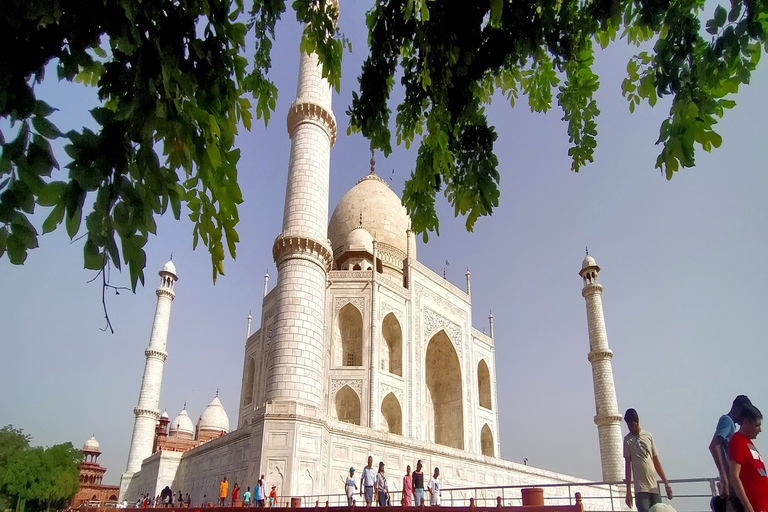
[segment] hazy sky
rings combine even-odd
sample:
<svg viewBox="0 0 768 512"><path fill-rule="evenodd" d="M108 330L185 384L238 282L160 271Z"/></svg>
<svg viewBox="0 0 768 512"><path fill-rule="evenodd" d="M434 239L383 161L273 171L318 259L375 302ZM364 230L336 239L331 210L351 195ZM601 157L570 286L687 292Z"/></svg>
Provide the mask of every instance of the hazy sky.
<svg viewBox="0 0 768 512"><path fill-rule="evenodd" d="M496 145L501 175L501 203L492 217L481 219L469 234L443 198L440 202L441 235L418 247L418 260L441 274L446 264L447 279L463 289L467 267L472 273L473 318L476 329L486 328L490 309L494 314L501 455L506 459L596 480L601 477L584 302L578 273L586 245L601 268L605 317L620 410L636 407L643 426L653 433L669 478L715 476L715 469L707 449L717 420L738 393L748 394L756 405L768 412L767 347L768 179L768 68L764 63L718 127L725 141L713 154L697 153L697 167L680 172L670 183L654 167L659 148L654 145L668 102L630 114L619 87L632 49L621 43L598 55L596 69L601 78L599 132L595 162L576 174L570 171L566 125L557 106L547 115L531 114L525 102L512 109L500 98L488 110L500 136ZM0 425L11 424L32 435L34 444L50 445L70 440L79 447L94 433L100 442L107 483L117 483L125 466L156 299L157 272L172 254L179 276L172 313L161 401L172 419L185 403L194 422L218 390L233 427L237 421L247 316L252 311L258 329L265 270L277 282L270 247L280 230L289 151L285 117L296 90L300 28L289 11L278 28L271 75L281 94L268 129L255 122L253 132L242 131L237 142L242 151L239 178L244 198L240 211L238 259L225 261L226 274L213 286L209 256L203 247L192 252L191 222L163 218L147 246L146 287L106 298L116 334L102 333L101 282L87 283L95 274L82 269L82 240L70 244L63 228L43 237L22 268L0 259ZM369 169L368 143L361 136L346 136L346 114L366 50L364 15L370 3L342 1L340 28L353 41L353 52L344 55L342 91L333 97L340 135L331 156L330 213L338 201ZM94 105L95 89L51 84L40 87L41 95L62 110L52 118L62 130L93 124L86 111ZM415 162L415 149L398 148L390 158L377 157L377 170L399 196ZM112 284L129 286L129 276L112 272ZM758 450L768 453L765 434L757 439ZM35 218L40 227L46 211Z"/></svg>

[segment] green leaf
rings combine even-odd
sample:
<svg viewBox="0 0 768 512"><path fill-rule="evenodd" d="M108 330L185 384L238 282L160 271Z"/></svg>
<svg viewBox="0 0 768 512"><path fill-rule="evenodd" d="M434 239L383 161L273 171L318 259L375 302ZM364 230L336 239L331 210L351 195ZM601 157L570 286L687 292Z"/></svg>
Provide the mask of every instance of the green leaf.
<svg viewBox="0 0 768 512"><path fill-rule="evenodd" d="M0 257L1 259L6 250L9 233L7 227L3 226L4 227L0 227Z"/></svg>
<svg viewBox="0 0 768 512"><path fill-rule="evenodd" d="M103 254L99 252L98 246L89 238L84 245L84 268L91 270L101 270L104 266L105 263Z"/></svg>
<svg viewBox="0 0 768 512"><path fill-rule="evenodd" d="M25 261L27 257L27 248L24 242L19 237L14 234L8 236L6 248L9 260L13 264L18 265L22 265Z"/></svg>
<svg viewBox="0 0 768 512"><path fill-rule="evenodd" d="M47 117L55 111L59 110L52 107L44 101L40 100L36 100L34 109L33 113L37 116L42 117Z"/></svg>
<svg viewBox="0 0 768 512"><path fill-rule="evenodd" d="M46 184L38 193L37 203L43 206L53 206L58 204L67 186L67 182L55 181Z"/></svg>
<svg viewBox="0 0 768 512"><path fill-rule="evenodd" d="M491 0L490 5L490 13L491 11L490 20L493 25L498 25L501 21L503 12L503 8L504 0ZM426 0L423 1L426 3Z"/></svg>
<svg viewBox="0 0 768 512"><path fill-rule="evenodd" d="M45 234L54 231L58 225L62 222L65 212L65 208L63 204L57 204L53 209L46 219L43 223L43 234Z"/></svg>
<svg viewBox="0 0 768 512"><path fill-rule="evenodd" d="M718 5L715 11L714 19L718 27L722 27L725 25L727 17L727 12L722 6Z"/></svg>
<svg viewBox="0 0 768 512"><path fill-rule="evenodd" d="M32 118L32 123L35 129L39 134L48 139L53 139L57 138L62 135L62 134L54 124L44 117L36 116Z"/></svg>
<svg viewBox="0 0 768 512"><path fill-rule="evenodd" d="M68 210L66 217L66 229L70 239L73 239L79 230L81 219L82 213L82 209L79 205L74 212Z"/></svg>
<svg viewBox="0 0 768 512"><path fill-rule="evenodd" d="M23 219L19 219L19 221L14 220L11 225L11 230L12 236L15 236L23 244L26 249L33 249L38 247L37 234L36 230L34 228L24 216Z"/></svg>

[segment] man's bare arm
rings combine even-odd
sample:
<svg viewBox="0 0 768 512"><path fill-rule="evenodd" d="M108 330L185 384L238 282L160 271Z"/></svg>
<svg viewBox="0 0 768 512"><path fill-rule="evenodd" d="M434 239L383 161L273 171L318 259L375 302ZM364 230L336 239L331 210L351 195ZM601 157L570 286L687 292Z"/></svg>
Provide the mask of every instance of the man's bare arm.
<svg viewBox="0 0 768 512"><path fill-rule="evenodd" d="M731 480L731 484L733 487L736 494L744 508L744 512L754 512L754 509L749 501L744 488L740 480L739 476L741 469L741 464L740 464L730 459L729 465Z"/></svg>
<svg viewBox="0 0 768 512"><path fill-rule="evenodd" d="M729 467L728 462L724 457L724 453L726 449L726 443L724 438L716 434L715 434L709 446L709 450L717 467L720 476L721 484L721 496L726 497L729 493L730 484L729 483Z"/></svg>
<svg viewBox="0 0 768 512"><path fill-rule="evenodd" d="M631 489L631 474L632 472L630 459L628 457L625 461L625 474L626 492L626 496L625 501L628 507L631 508L633 507L633 499Z"/></svg>
<svg viewBox="0 0 768 512"><path fill-rule="evenodd" d="M654 466L657 472L664 483L667 498L671 500L673 497L672 491L662 467L658 456L653 456L653 462Z"/></svg>

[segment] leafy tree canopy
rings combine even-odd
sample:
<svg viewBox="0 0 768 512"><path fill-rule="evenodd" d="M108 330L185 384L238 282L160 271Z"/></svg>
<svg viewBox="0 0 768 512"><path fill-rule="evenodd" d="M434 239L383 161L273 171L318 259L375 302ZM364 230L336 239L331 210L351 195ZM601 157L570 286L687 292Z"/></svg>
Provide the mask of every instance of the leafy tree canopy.
<svg viewBox="0 0 768 512"><path fill-rule="evenodd" d="M655 165L670 179L682 167L693 166L696 147L709 151L719 146L722 138L713 130L719 118L736 103L730 97L749 81L763 51L767 51L768 3L764 0L732 0L729 8L718 6L702 28L704 0L492 0L465 2L414 0L379 0L367 16L371 54L363 65L359 95L355 94L350 110L351 131L360 131L387 155L391 150L388 101L399 67L406 96L396 109L396 143L412 144L416 136L422 136L415 169L405 187L403 200L417 232L440 231L434 204L436 191L443 191L458 215L466 215L466 226L470 231L479 216L491 214L499 200L497 159L494 153L495 129L488 125L485 110L495 92L503 95L513 107L525 96L532 111L547 112L555 99L562 110L571 145L568 151L574 172L593 159L596 144L598 107L593 97L600 83L592 68L595 46L604 48L617 39L625 39L631 44L654 43L651 51L641 51L629 61L622 91L632 112L641 101L653 106L660 97L671 96L670 113L661 125L658 143L662 148Z"/></svg>
<svg viewBox="0 0 768 512"><path fill-rule="evenodd" d="M214 279L223 272L225 251L235 258L240 190L237 180L238 150L233 146L239 122L249 130L253 113L267 123L278 93L267 76L275 24L286 8L284 0L255 0L247 11L242 0L205 0L138 2L131 0L91 0L47 2L6 1L0 23L0 44L14 51L0 52L0 118L11 120L12 128L0 133L0 254L20 265L38 244L38 232L28 218L38 205L53 208L41 226L44 234L63 224L72 239L84 229L84 267L100 271L108 265L128 265L132 287L144 282L145 244L155 229L155 216L170 210L178 220L184 205L193 225L193 245L201 240L210 252ZM672 96L670 112L660 129L658 165L669 179L679 168L693 165L696 146L708 151L722 141L713 128L742 84L746 84L767 44L768 4L765 0L733 0L729 8L718 7L702 28L703 0L523 0L450 1L440 0L379 0L367 16L371 53L362 70L360 95L355 95L349 111L352 131L361 131L375 147L391 153L388 101L398 67L402 70L405 98L396 111L396 140L408 145L422 135L416 166L403 195L416 231L427 233L439 227L434 205L435 194L442 190L471 230L479 216L491 214L499 199L497 160L493 151L496 134L483 111L494 93L503 93L512 106L524 95L533 111L548 111L555 97L567 122L573 171L593 160L598 109L593 96L600 83L592 68L595 45L603 47L621 37L633 44L655 41L652 52L641 52L629 62L623 88L631 111L642 101L654 105L660 96ZM62 132L47 119L56 108L35 97L35 88L52 62L60 79L96 86L102 106L90 111L100 129ZM301 49L318 53L331 84L338 88L343 39L335 30L336 0L294 0L297 20L306 24ZM63 137L69 160L67 180L52 179L57 164L49 141ZM255 37L255 49L245 49L245 35L250 31Z"/></svg>
<svg viewBox="0 0 768 512"><path fill-rule="evenodd" d="M0 509L5 510L6 507L3 484L6 471L10 462L15 456L29 448L30 435L23 434L22 429L15 429L11 424L0 428Z"/></svg>
<svg viewBox="0 0 768 512"><path fill-rule="evenodd" d="M35 510L48 510L55 504L63 504L74 496L79 488L79 472L78 465L83 459L83 453L69 442L46 448L29 446L29 437L20 430L7 426L0 430L0 494L4 504L15 500L15 512L24 512L28 503L34 503Z"/></svg>
<svg viewBox="0 0 768 512"><path fill-rule="evenodd" d="M236 253L238 208L243 199L237 180L238 150L233 146L239 123L250 130L252 115L249 96L256 99L255 115L267 122L276 104L277 88L265 75L271 66L270 53L275 24L286 8L284 0L256 0L247 13L242 0L205 0L136 2L132 0L79 0L45 1L5 0L0 25L0 47L13 50L0 52L0 119L10 119L13 129L0 132L0 256L6 253L13 264L23 264L28 250L38 247L38 232L29 219L36 206L53 207L41 227L44 234L64 224L69 237L77 237L85 214L84 267L100 271L108 264L129 267L132 288L144 281L145 247L149 233L155 234L155 216L170 210L178 220L184 203L194 224L194 246L201 239L211 254L214 281L223 270L225 247L234 259ZM55 63L58 79L95 86L103 105L90 111L100 129L61 132L48 118L56 108L35 97L35 85L42 82L47 64ZM343 38L333 36L336 5L329 1L297 0L294 4L298 20L307 23L302 40L303 51L316 51L326 64L325 74L338 89ZM54 169L59 169L49 141L65 138L68 180L51 180ZM245 56L245 35L250 30L257 36L250 63ZM90 194L93 204L84 204Z"/></svg>

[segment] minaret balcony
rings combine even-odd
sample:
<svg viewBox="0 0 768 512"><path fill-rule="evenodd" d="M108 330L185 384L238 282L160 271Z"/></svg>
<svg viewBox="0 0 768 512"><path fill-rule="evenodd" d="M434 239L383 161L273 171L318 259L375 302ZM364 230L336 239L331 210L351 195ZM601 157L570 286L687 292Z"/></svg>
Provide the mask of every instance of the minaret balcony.
<svg viewBox="0 0 768 512"><path fill-rule="evenodd" d="M602 285L598 283L589 283L584 286L582 290L582 296L586 298L587 296L592 295L596 293L602 293L603 289Z"/></svg>
<svg viewBox="0 0 768 512"><path fill-rule="evenodd" d="M302 259L310 261L318 265L325 270L326 273L331 270L333 261L333 255L329 246L321 242L310 237L299 234L292 234L283 233L276 238L273 247L273 257L275 262L278 267L287 259Z"/></svg>
<svg viewBox="0 0 768 512"><path fill-rule="evenodd" d="M611 350L604 351L590 352L588 356L588 360L590 363L603 360L612 360L613 354Z"/></svg>
<svg viewBox="0 0 768 512"><path fill-rule="evenodd" d="M315 103L307 102L295 103L291 105L287 118L287 127L289 135L292 137L294 131L298 125L304 122L308 122L319 126L327 132L330 142L332 148L335 143L337 135L337 126L335 117L331 111Z"/></svg>

